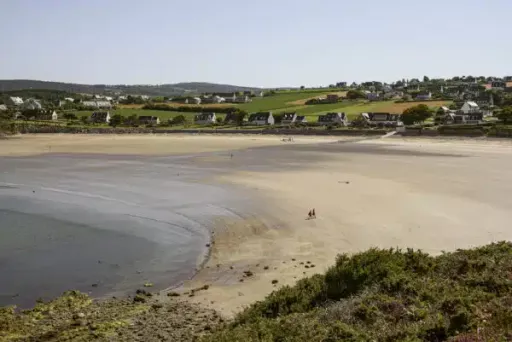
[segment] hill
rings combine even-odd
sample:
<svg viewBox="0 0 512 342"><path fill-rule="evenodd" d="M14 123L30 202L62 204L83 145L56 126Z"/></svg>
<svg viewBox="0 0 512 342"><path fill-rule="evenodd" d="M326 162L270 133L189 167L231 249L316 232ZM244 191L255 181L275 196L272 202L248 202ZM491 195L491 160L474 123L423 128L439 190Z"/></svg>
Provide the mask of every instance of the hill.
<svg viewBox="0 0 512 342"><path fill-rule="evenodd" d="M58 82L34 80L0 80L0 92L12 91L26 89L41 89L62 91L72 93L106 94L105 95L118 93L128 95L169 96L174 96L188 94L196 94L208 92L255 91L261 90L260 88L200 82L193 82L172 84L152 85L114 85L96 84L92 85Z"/></svg>

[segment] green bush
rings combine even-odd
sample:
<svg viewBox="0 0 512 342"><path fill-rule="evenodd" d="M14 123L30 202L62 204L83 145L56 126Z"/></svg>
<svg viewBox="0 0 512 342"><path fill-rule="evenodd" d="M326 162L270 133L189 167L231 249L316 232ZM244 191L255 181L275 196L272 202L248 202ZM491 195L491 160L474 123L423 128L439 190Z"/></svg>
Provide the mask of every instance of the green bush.
<svg viewBox="0 0 512 342"><path fill-rule="evenodd" d="M481 340L503 340L512 337L512 309L512 242L501 242L470 250L459 250L434 257L411 249L404 251L392 249L373 249L350 256L345 254L338 256L335 264L326 273L301 280L294 287L286 286L272 293L264 300L256 303L237 316L233 323L222 328L206 340L211 341L364 341L411 341L415 340L430 341L469 341L468 336L480 336Z"/></svg>

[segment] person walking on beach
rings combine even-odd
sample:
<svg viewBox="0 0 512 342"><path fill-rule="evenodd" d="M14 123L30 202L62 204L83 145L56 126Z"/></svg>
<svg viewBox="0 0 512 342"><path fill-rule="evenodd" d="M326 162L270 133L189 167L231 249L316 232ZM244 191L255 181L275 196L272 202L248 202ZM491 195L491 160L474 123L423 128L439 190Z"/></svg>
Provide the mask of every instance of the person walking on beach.
<svg viewBox="0 0 512 342"><path fill-rule="evenodd" d="M312 213L311 209L308 213L308 219L311 219L312 217Z"/></svg>
<svg viewBox="0 0 512 342"><path fill-rule="evenodd" d="M315 208L313 208L311 213L313 218L317 219L316 218L316 215Z"/></svg>

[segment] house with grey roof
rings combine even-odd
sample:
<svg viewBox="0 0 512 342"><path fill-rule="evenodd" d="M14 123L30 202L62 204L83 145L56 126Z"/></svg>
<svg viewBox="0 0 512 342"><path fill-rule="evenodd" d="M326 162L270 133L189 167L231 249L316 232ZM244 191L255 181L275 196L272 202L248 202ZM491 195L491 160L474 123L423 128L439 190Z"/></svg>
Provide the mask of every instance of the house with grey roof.
<svg viewBox="0 0 512 342"><path fill-rule="evenodd" d="M110 115L111 114L107 111L108 112L96 112L92 113L90 118L90 122L97 123L109 123L111 118Z"/></svg>
<svg viewBox="0 0 512 342"><path fill-rule="evenodd" d="M138 123L141 125L156 125L160 124L160 120L159 117L155 116L139 116L138 119Z"/></svg>
<svg viewBox="0 0 512 342"><path fill-rule="evenodd" d="M82 104L84 107L102 109L110 109L112 108L112 104L108 101L104 100L85 100L87 101L82 101Z"/></svg>
<svg viewBox="0 0 512 342"><path fill-rule="evenodd" d="M337 124L342 126L346 126L348 125L348 121L347 117L345 113L338 113L333 112L322 115L319 115L318 120L318 124L323 125L333 125Z"/></svg>
<svg viewBox="0 0 512 342"><path fill-rule="evenodd" d="M281 122L283 124L290 124L294 123L297 117L297 115L295 112L292 112L288 113L282 113L282 117Z"/></svg>
<svg viewBox="0 0 512 342"><path fill-rule="evenodd" d="M403 122L401 120L401 114L396 114L381 112L372 112L370 113L361 113L361 117L371 126L388 127L398 127L403 126Z"/></svg>
<svg viewBox="0 0 512 342"><path fill-rule="evenodd" d="M206 113L202 113L195 115L194 119L194 123L200 125L208 125L216 123L217 119L215 113L211 112L204 112Z"/></svg>
<svg viewBox="0 0 512 342"><path fill-rule="evenodd" d="M260 112L251 114L248 119L248 123L251 125L274 125L275 121L274 116L273 118L272 112L268 111L270 112Z"/></svg>
<svg viewBox="0 0 512 342"><path fill-rule="evenodd" d="M294 122L295 124L300 123L307 123L307 120L305 116L296 116L296 118Z"/></svg>
<svg viewBox="0 0 512 342"><path fill-rule="evenodd" d="M22 103L20 107L24 109L25 110L41 110L42 108L40 101L32 98L29 98Z"/></svg>
<svg viewBox="0 0 512 342"><path fill-rule="evenodd" d="M460 110L464 113L466 114L480 112L480 108L479 108L478 104L473 101L466 101L462 106Z"/></svg>

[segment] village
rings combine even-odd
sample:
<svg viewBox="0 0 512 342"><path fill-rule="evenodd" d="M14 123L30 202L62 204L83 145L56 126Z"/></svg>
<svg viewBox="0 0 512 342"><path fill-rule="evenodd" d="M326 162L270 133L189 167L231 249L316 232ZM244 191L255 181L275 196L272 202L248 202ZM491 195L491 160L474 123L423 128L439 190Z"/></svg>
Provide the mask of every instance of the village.
<svg viewBox="0 0 512 342"><path fill-rule="evenodd" d="M479 124L496 121L501 111L512 104L512 75L501 78L491 77L455 77L451 79L430 79L426 76L422 79L399 80L393 83L371 82L356 83L338 82L322 88L305 88L271 89L256 91L205 93L194 96L151 97L147 95L101 94L82 94L66 97L55 95L48 99L4 95L0 110L14 121L35 121L71 122L78 124L143 126L158 127L178 126L185 123L189 126L205 127L214 126L270 126L343 128L344 127L391 128L403 130L412 124L443 125ZM407 115L421 106L428 113L417 120ZM398 104L397 110L380 110L379 104ZM291 94L302 100L293 102L284 100ZM267 109L271 100L277 109L257 110L261 107ZM172 117L163 115L166 111L174 113Z"/></svg>

